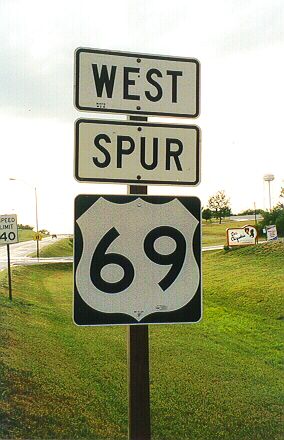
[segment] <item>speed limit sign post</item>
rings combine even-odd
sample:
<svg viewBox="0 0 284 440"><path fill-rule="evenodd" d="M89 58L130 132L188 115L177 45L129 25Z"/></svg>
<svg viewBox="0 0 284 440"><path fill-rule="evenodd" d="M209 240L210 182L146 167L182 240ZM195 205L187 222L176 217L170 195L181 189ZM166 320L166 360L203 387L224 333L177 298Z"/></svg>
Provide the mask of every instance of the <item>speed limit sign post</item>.
<svg viewBox="0 0 284 440"><path fill-rule="evenodd" d="M18 243L18 237L17 214L9 214L11 215L4 214L6 215L0 215L0 245L4 243L7 247L7 256L8 278L9 294L9 298L12 302L12 280L11 275L10 252L10 244Z"/></svg>

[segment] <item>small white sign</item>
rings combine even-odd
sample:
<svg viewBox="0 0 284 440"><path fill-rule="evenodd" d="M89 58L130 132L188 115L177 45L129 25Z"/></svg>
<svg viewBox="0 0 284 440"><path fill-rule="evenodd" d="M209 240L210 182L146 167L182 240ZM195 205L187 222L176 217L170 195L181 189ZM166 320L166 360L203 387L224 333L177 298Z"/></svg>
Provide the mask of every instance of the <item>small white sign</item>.
<svg viewBox="0 0 284 440"><path fill-rule="evenodd" d="M6 214L4 215L0 215L0 244L9 244L18 243L18 234L17 219L17 215L15 214Z"/></svg>
<svg viewBox="0 0 284 440"><path fill-rule="evenodd" d="M265 227L267 228L266 229L267 239L269 241L273 240L277 240L278 238L277 233L277 229L275 225L269 225Z"/></svg>
<svg viewBox="0 0 284 440"><path fill-rule="evenodd" d="M172 322L196 322L201 318L200 227L200 200L194 197L128 196L108 196L78 195L75 201L75 291L74 312L75 322L80 325L94 325Z"/></svg>
<svg viewBox="0 0 284 440"><path fill-rule="evenodd" d="M227 231L227 242L228 246L254 245L256 244L257 240L257 231L255 227L248 225L245 226L241 228L228 228Z"/></svg>
<svg viewBox="0 0 284 440"><path fill-rule="evenodd" d="M161 184L198 185L200 178L200 135L198 126L186 125L160 124L116 121L88 120L78 119L75 125L75 178L82 182L110 182L150 184Z"/></svg>
<svg viewBox="0 0 284 440"><path fill-rule="evenodd" d="M146 115L161 115L191 117L197 117L199 113L199 61L191 58L173 57L111 51L83 48L78 48L75 53L75 105L79 110Z"/></svg>

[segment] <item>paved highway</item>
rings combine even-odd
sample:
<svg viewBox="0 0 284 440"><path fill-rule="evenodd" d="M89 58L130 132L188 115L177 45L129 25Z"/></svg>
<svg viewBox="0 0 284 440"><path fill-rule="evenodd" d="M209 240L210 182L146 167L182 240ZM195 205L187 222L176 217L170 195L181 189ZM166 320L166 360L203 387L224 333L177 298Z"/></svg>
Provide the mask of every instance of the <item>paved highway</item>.
<svg viewBox="0 0 284 440"><path fill-rule="evenodd" d="M56 263L73 262L73 257L62 257L38 258L27 257L32 253L36 252L36 241L26 241L11 245L10 246L10 253L11 265L28 265L42 263ZM7 248L5 244L0 247L0 270L7 269ZM61 239L60 235L57 239L53 239L50 237L44 238L40 243L40 249L49 244L55 243L56 241ZM203 247L201 251L207 251L221 249L223 248L223 245L219 245L215 246L211 246Z"/></svg>
<svg viewBox="0 0 284 440"><path fill-rule="evenodd" d="M62 258L32 258L27 256L36 252L36 241L26 241L15 244L10 245L10 255L11 265L25 265L38 263L51 262L60 262L73 261L73 257ZM0 245L0 270L7 268L7 245ZM47 237L41 240L39 244L39 248L41 249L45 246L54 243L62 238L60 236L56 239L52 239L51 237Z"/></svg>

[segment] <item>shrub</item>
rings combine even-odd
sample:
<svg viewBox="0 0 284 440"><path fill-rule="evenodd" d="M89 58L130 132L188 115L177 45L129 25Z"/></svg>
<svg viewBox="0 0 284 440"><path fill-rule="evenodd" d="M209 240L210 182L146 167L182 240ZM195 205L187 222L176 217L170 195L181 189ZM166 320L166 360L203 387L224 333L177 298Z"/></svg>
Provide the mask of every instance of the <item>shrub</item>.
<svg viewBox="0 0 284 440"><path fill-rule="evenodd" d="M18 224L18 229L25 230L32 230L35 228L32 226L28 225Z"/></svg>
<svg viewBox="0 0 284 440"><path fill-rule="evenodd" d="M206 220L206 223L209 219L210 221L212 217L212 211L208 208L204 209L202 211L202 218Z"/></svg>
<svg viewBox="0 0 284 440"><path fill-rule="evenodd" d="M280 236L284 236L284 206L281 204L279 204L275 207L274 207L272 211L264 211L263 214L263 219L262 221L258 223L258 232L260 236L263 236L263 228L264 228L268 225L276 225L278 235Z"/></svg>

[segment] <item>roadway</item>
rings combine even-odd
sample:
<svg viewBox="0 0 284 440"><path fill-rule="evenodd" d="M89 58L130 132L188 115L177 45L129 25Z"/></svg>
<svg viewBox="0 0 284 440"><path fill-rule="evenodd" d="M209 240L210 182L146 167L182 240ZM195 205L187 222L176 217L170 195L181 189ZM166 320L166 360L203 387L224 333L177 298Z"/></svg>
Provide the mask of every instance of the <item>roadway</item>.
<svg viewBox="0 0 284 440"><path fill-rule="evenodd" d="M11 265L27 265L43 263L60 263L73 262L73 256L65 257L59 257L39 258L39 259L27 256L36 252L36 241L26 241L15 244L10 245L10 257ZM6 245L0 245L0 271L7 268L7 249ZM58 238L54 239L47 237L40 241L39 245L41 249L47 245L54 243L62 238L60 235ZM215 246L207 246L202 248L202 251L206 251L222 249L225 246L221 245Z"/></svg>
<svg viewBox="0 0 284 440"><path fill-rule="evenodd" d="M55 263L64 262L72 262L74 257L40 258L38 259L27 256L36 252L36 241L25 241L10 245L10 257L11 265L26 265L49 262L47 263L57 262ZM0 245L0 271L7 268L7 245ZM43 238L39 243L39 250L46 246L54 243L64 237L58 236L58 238L53 239L50 237Z"/></svg>

